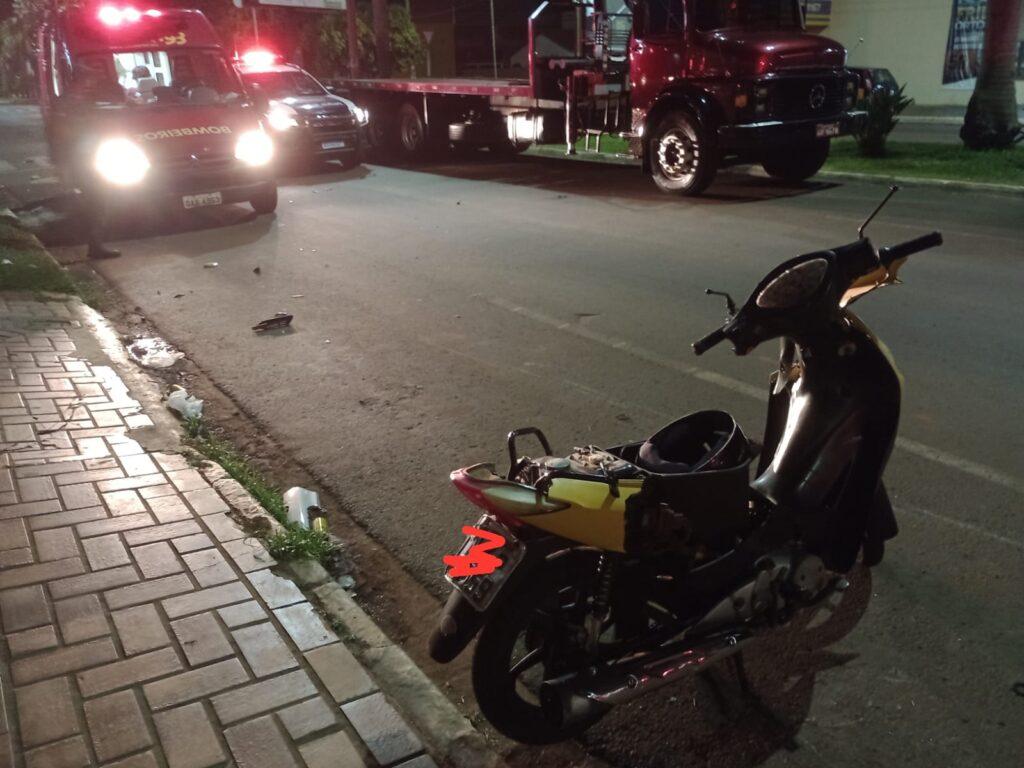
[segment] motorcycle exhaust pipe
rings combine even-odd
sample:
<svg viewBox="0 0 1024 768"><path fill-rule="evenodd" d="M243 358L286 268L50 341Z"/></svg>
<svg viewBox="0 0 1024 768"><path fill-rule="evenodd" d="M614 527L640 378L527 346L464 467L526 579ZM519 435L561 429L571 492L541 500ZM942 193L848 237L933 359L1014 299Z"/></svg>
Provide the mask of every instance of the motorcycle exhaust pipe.
<svg viewBox="0 0 1024 768"><path fill-rule="evenodd" d="M678 680L684 676L696 673L739 651L752 635L746 633L733 633L679 649L667 651L603 670L594 670L571 674L543 683L540 693L541 705L546 717L558 727L568 727L585 722L617 705L626 703Z"/></svg>

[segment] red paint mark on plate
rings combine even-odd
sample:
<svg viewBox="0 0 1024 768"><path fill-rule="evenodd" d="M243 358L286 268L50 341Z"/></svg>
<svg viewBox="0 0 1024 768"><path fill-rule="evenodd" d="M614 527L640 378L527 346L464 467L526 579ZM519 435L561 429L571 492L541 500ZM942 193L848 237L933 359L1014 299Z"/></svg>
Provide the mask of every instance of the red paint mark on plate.
<svg viewBox="0 0 1024 768"><path fill-rule="evenodd" d="M492 573L502 565L502 560L494 555L490 554L490 550L497 549L505 545L505 538L497 534L468 525L462 528L462 534L482 540L471 546L468 552L464 555L447 555L443 557L443 563L449 567L448 576L453 578L460 577L486 575Z"/></svg>

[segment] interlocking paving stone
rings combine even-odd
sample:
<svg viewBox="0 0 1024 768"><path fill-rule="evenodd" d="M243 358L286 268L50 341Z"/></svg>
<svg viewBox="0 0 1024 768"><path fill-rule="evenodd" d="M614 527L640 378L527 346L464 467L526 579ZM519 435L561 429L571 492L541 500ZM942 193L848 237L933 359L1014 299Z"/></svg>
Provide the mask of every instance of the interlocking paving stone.
<svg viewBox="0 0 1024 768"><path fill-rule="evenodd" d="M390 764L411 756L423 749L421 741L410 729L394 709L386 700L383 693L375 693L368 696L349 703L342 706L342 711L352 724L375 758L382 764Z"/></svg>
<svg viewBox="0 0 1024 768"><path fill-rule="evenodd" d="M81 472L58 476L56 478L58 486L64 485L86 483L93 483L110 479L123 477L123 472L115 466L115 467L91 469Z"/></svg>
<svg viewBox="0 0 1024 768"><path fill-rule="evenodd" d="M269 570L261 570L246 574L248 579L271 609L279 608L292 604L301 602L305 600L304 596L294 582L276 575Z"/></svg>
<svg viewBox="0 0 1024 768"><path fill-rule="evenodd" d="M91 570L96 571L129 564L131 560L126 549L117 534L108 534L83 540L83 546Z"/></svg>
<svg viewBox="0 0 1024 768"><path fill-rule="evenodd" d="M12 589L0 593L0 615L2 615L4 631L10 633L33 627L51 623L51 617L48 603L42 586L36 585Z"/></svg>
<svg viewBox="0 0 1024 768"><path fill-rule="evenodd" d="M132 555L146 578L154 578L182 572L183 567L170 545L165 541L161 541L132 548Z"/></svg>
<svg viewBox="0 0 1024 768"><path fill-rule="evenodd" d="M165 497L177 499L177 493L173 486L168 483L164 483L159 485L148 486L138 489L139 495L147 501ZM169 522L169 520L160 519L158 515L159 522Z"/></svg>
<svg viewBox="0 0 1024 768"><path fill-rule="evenodd" d="M148 498L147 502L153 514L160 523L167 523L192 519L193 514L181 498L176 495L168 495L155 498ZM175 493L172 487L171 492Z"/></svg>
<svg viewBox="0 0 1024 768"><path fill-rule="evenodd" d="M26 768L89 768L92 764L85 741L80 735L26 752L25 761Z"/></svg>
<svg viewBox="0 0 1024 768"><path fill-rule="evenodd" d="M118 491L103 493L103 500L113 516L123 516L145 512L147 508L144 502L134 490L124 490Z"/></svg>
<svg viewBox="0 0 1024 768"><path fill-rule="evenodd" d="M265 712L270 711L299 700L307 698L316 693L316 688L305 671L301 669L249 685L213 698L213 706L221 723L228 724Z"/></svg>
<svg viewBox="0 0 1024 768"><path fill-rule="evenodd" d="M17 705L23 746L28 748L76 734L79 727L69 682L66 676L14 689Z"/></svg>
<svg viewBox="0 0 1024 768"><path fill-rule="evenodd" d="M90 668L116 659L118 654L110 638L105 637L87 642L60 648L13 661L11 665L12 677L15 685L22 685L46 678Z"/></svg>
<svg viewBox="0 0 1024 768"><path fill-rule="evenodd" d="M131 546L175 538L200 533L202 528L193 520L184 520L171 523L159 525L153 527L129 531L125 535L125 540Z"/></svg>
<svg viewBox="0 0 1024 768"><path fill-rule="evenodd" d="M259 604L254 600L248 602L217 609L221 618L229 628L233 628L252 623L267 618L267 614Z"/></svg>
<svg viewBox="0 0 1024 768"><path fill-rule="evenodd" d="M154 601L169 596L193 591L193 586L189 577L183 574L179 574L161 578L143 581L138 583L105 592L104 598L108 606L113 610Z"/></svg>
<svg viewBox="0 0 1024 768"><path fill-rule="evenodd" d="M40 562L78 557L78 547L72 529L68 527L63 527L34 532L34 538Z"/></svg>
<svg viewBox="0 0 1024 768"><path fill-rule="evenodd" d="M338 639L334 632L326 626L321 617L309 603L301 603L274 610L275 615L297 646L304 651L333 642Z"/></svg>
<svg viewBox="0 0 1024 768"><path fill-rule="evenodd" d="M97 592L140 580L134 567L129 565L59 580L48 584L51 596L56 599L92 592Z"/></svg>
<svg viewBox="0 0 1024 768"><path fill-rule="evenodd" d="M53 647L58 644L56 633L52 625L47 625L41 627L25 630L15 634L7 635L7 642L12 656L16 657Z"/></svg>
<svg viewBox="0 0 1024 768"><path fill-rule="evenodd" d="M215 731L201 703L196 703L156 713L154 718L169 768L208 768L222 763L225 757Z"/></svg>
<svg viewBox="0 0 1024 768"><path fill-rule="evenodd" d="M47 500L30 502L18 503L0 506L0 519L8 519L39 515L60 511L61 507L60 501L56 499L49 499Z"/></svg>
<svg viewBox="0 0 1024 768"><path fill-rule="evenodd" d="M217 540L223 543L232 540L244 538L246 534L240 526L223 513L204 516L203 521Z"/></svg>
<svg viewBox="0 0 1024 768"><path fill-rule="evenodd" d="M267 568L278 563L269 553L261 542L253 538L245 538L223 543L224 549L228 552L238 568L245 572L249 572Z"/></svg>
<svg viewBox="0 0 1024 768"><path fill-rule="evenodd" d="M181 669L182 665L173 649L165 648L79 673L76 677L82 696L92 696L167 675Z"/></svg>
<svg viewBox="0 0 1024 768"><path fill-rule="evenodd" d="M102 768L159 768L157 760L152 751L146 752L131 756L115 762L105 764Z"/></svg>
<svg viewBox="0 0 1024 768"><path fill-rule="evenodd" d="M361 756L345 733L338 731L300 746L300 752L308 768L363 768L365 763Z"/></svg>
<svg viewBox="0 0 1024 768"><path fill-rule="evenodd" d="M171 626L190 665L194 667L234 655L233 650L219 623L212 613L207 612L191 616L172 622Z"/></svg>
<svg viewBox="0 0 1024 768"><path fill-rule="evenodd" d="M95 751L99 760L105 762L151 745L152 741L143 718L136 692L130 690L115 693L85 702L84 707L85 715Z"/></svg>
<svg viewBox="0 0 1024 768"><path fill-rule="evenodd" d="M28 535L24 521L20 519L12 520L0 521L0 550L16 549L30 546Z"/></svg>
<svg viewBox="0 0 1024 768"><path fill-rule="evenodd" d="M213 542L206 534L197 534L174 539L171 542L177 551L182 554L215 546Z"/></svg>
<svg viewBox="0 0 1024 768"><path fill-rule="evenodd" d="M160 485L166 482L165 476L159 474L155 474L136 477L115 477L110 479L102 480L97 483L98 490L103 493L114 491L134 489L150 486Z"/></svg>
<svg viewBox="0 0 1024 768"><path fill-rule="evenodd" d="M51 477L41 476L39 477L32 477L20 478L17 482L17 486L19 498L25 502L39 501L57 498L57 492Z"/></svg>
<svg viewBox="0 0 1024 768"><path fill-rule="evenodd" d="M139 528L144 528L152 526L154 522L150 514L146 513L135 514L82 523L76 526L77 533L82 538Z"/></svg>
<svg viewBox="0 0 1024 768"><path fill-rule="evenodd" d="M100 504L100 498L91 483L82 483L71 485L62 485L59 489L62 502L65 509L76 509L86 507L96 506Z"/></svg>
<svg viewBox="0 0 1024 768"><path fill-rule="evenodd" d="M336 702L343 703L366 695L378 689L362 666L342 643L333 643L307 652L304 657L311 665L324 685Z"/></svg>
<svg viewBox="0 0 1024 768"><path fill-rule="evenodd" d="M204 477L195 469L187 469L170 471L166 473L167 479L181 492L203 489L210 487Z"/></svg>
<svg viewBox="0 0 1024 768"><path fill-rule="evenodd" d="M49 562L23 566L0 572L0 590L30 584L48 581L64 576L82 573L85 569L83 562L78 556Z"/></svg>
<svg viewBox="0 0 1024 768"><path fill-rule="evenodd" d="M10 568L33 563L35 560L31 548L26 548L6 550L0 553L0 568Z"/></svg>
<svg viewBox="0 0 1024 768"><path fill-rule="evenodd" d="M232 753L239 768L299 768L299 764L291 752L284 736L270 716L266 716L226 729L225 735Z"/></svg>
<svg viewBox="0 0 1024 768"><path fill-rule="evenodd" d="M113 612L112 616L125 653L129 656L170 645L170 637L155 607L151 603Z"/></svg>
<svg viewBox="0 0 1024 768"><path fill-rule="evenodd" d="M195 512L202 516L229 511L229 507L213 488L205 487L197 490L187 491L182 494L185 499Z"/></svg>
<svg viewBox="0 0 1024 768"><path fill-rule="evenodd" d="M144 692L151 708L157 710L205 697L226 689L245 683L250 678L237 658L232 658L145 685Z"/></svg>
<svg viewBox="0 0 1024 768"><path fill-rule="evenodd" d="M313 733L333 727L338 721L334 710L322 697L317 697L288 707L279 711L278 716L293 740L299 740Z"/></svg>
<svg viewBox="0 0 1024 768"><path fill-rule="evenodd" d="M407 761L401 763L394 768L438 768L438 767L434 760L428 755L424 754Z"/></svg>
<svg viewBox="0 0 1024 768"><path fill-rule="evenodd" d="M139 476L157 474L159 470L150 457L144 453L144 449L132 440L134 453L129 454L126 448L115 451L119 457L122 465L129 476Z"/></svg>
<svg viewBox="0 0 1024 768"><path fill-rule="evenodd" d="M232 636L256 677L264 677L298 666L298 662L292 651L285 643L271 621L232 631Z"/></svg>
<svg viewBox="0 0 1024 768"><path fill-rule="evenodd" d="M167 615L171 618L177 618L185 615L223 606L249 599L251 596L247 588L241 582L234 582L197 591L191 594L165 599L162 604Z"/></svg>
<svg viewBox="0 0 1024 768"><path fill-rule="evenodd" d="M100 506L86 508L38 516L29 519L29 525L33 531L104 519L107 517L106 510Z"/></svg>
<svg viewBox="0 0 1024 768"><path fill-rule="evenodd" d="M58 601L54 605L61 634L65 643L70 644L110 634L110 629L98 597L94 594L86 594L80 596Z"/></svg>
<svg viewBox="0 0 1024 768"><path fill-rule="evenodd" d="M228 563L219 550L215 549L208 549L186 554L183 557L194 577L202 587L208 587L236 580L237 576L234 570Z"/></svg>

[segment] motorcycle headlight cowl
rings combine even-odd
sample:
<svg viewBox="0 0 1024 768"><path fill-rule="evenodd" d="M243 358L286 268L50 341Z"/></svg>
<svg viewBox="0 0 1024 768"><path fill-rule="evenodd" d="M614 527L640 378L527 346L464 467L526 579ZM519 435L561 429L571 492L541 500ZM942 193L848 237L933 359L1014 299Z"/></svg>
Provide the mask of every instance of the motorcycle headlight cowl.
<svg viewBox="0 0 1024 768"><path fill-rule="evenodd" d="M251 167L257 167L266 165L274 158L274 143L263 129L251 129L240 134L237 139L234 153L237 160Z"/></svg>
<svg viewBox="0 0 1024 768"><path fill-rule="evenodd" d="M94 156L93 167L102 179L113 185L120 187L128 187L137 185L144 179L150 168L150 161L140 146L127 138L117 137L103 140L99 145Z"/></svg>

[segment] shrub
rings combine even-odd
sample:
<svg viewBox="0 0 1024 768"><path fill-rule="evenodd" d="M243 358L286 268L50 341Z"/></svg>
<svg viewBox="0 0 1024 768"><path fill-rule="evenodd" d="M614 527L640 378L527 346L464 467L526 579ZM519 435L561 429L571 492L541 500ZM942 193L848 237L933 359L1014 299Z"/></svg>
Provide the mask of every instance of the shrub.
<svg viewBox="0 0 1024 768"><path fill-rule="evenodd" d="M883 87L875 88L860 105L867 113L867 117L862 127L854 135L861 154L870 157L881 157L885 155L887 137L899 122L897 118L914 100L904 95L906 84L895 90Z"/></svg>

